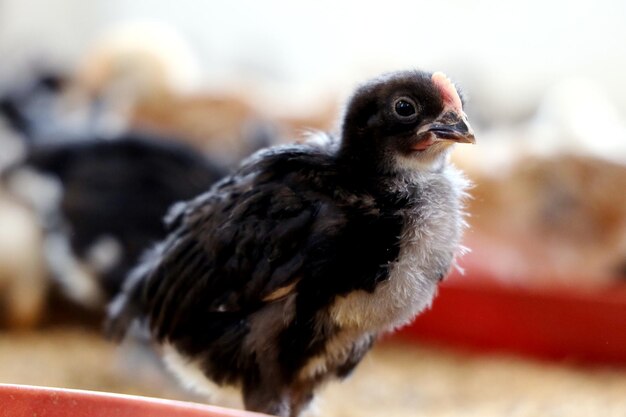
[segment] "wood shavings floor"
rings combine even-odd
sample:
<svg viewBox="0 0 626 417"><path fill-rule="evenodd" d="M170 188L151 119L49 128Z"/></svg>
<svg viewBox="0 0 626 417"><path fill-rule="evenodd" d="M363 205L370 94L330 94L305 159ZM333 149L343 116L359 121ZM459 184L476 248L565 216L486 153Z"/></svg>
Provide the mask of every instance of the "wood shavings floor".
<svg viewBox="0 0 626 417"><path fill-rule="evenodd" d="M585 368L552 363L536 362L502 356L482 356L429 346L392 344L388 343L376 347L350 379L342 383L331 383L322 390L312 415L339 417L469 416L486 417L564 416L568 417L585 416L626 417L626 368ZM183 399L197 399L178 388L174 382L164 377L155 360L138 349L120 349L103 340L98 334L74 328L51 328L28 333L0 333L0 382L76 388ZM227 398L223 403L233 405Z"/></svg>

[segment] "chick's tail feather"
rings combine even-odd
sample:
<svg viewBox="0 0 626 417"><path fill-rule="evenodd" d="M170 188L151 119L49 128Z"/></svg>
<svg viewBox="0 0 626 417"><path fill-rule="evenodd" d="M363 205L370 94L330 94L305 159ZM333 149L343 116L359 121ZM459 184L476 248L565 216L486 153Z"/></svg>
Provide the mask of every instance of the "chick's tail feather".
<svg viewBox="0 0 626 417"><path fill-rule="evenodd" d="M110 303L107 309L107 315L104 326L105 335L111 340L121 342L130 331L132 327L141 315L142 295L142 283L149 277L156 265L156 257L153 255L158 252L158 247L146 252L141 262L131 271L126 279L123 289ZM144 323L139 323L144 328Z"/></svg>
<svg viewBox="0 0 626 417"><path fill-rule="evenodd" d="M105 322L104 329L105 335L110 339L116 342L122 341L131 325L134 321L139 312L137 308L133 304L129 302L130 294L122 293L115 297L108 307L107 312L107 318Z"/></svg>

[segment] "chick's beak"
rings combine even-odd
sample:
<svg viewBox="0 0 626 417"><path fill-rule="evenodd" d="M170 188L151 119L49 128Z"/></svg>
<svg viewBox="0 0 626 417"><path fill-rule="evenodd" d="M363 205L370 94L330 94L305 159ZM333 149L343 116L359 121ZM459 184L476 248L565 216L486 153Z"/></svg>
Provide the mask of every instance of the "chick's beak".
<svg viewBox="0 0 626 417"><path fill-rule="evenodd" d="M476 143L473 130L470 125L464 112L447 111L432 122L422 126L418 132L418 136L432 134L437 140L444 141L451 141L459 143Z"/></svg>

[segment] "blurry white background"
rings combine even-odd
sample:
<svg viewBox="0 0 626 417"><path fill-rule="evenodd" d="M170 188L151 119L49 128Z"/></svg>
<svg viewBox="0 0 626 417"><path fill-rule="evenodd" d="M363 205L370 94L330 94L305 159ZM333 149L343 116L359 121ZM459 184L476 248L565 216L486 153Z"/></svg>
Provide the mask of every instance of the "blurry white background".
<svg viewBox="0 0 626 417"><path fill-rule="evenodd" d="M247 78L294 106L305 108L312 105L327 89L341 87L343 91L372 74L401 67L417 67L445 70L471 94L473 111L485 122L519 120L532 112L547 89L563 78L587 78L617 107L622 118L626 115L626 47L626 2L618 0L580 1L549 1L534 0L519 2L445 0L441 1L402 1L390 2L337 1L298 2L271 0L260 2L240 0L221 2L138 0L131 2L120 0L0 0L0 54L3 58L2 72L19 70L19 65L44 56L65 65L75 63L100 35L114 24L139 20L163 23L175 29L197 55L206 84L220 85Z"/></svg>

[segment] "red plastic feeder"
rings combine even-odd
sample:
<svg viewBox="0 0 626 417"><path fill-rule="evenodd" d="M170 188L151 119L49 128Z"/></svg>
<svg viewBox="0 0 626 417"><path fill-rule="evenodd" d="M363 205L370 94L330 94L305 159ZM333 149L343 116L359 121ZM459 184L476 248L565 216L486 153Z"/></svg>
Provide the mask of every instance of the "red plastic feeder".
<svg viewBox="0 0 626 417"><path fill-rule="evenodd" d="M608 288L580 289L554 287L550 288L531 288L508 285L489 278L485 273L470 272L463 277L453 276L443 282L431 309L418 317L415 322L397 333L402 338L436 341L486 351L505 351L547 359L569 359L604 364L617 364L626 365L626 284L618 283Z"/></svg>
<svg viewBox="0 0 626 417"><path fill-rule="evenodd" d="M259 417L266 416L261 414L192 403L135 396L66 389L4 384L0 384L0 417L150 417Z"/></svg>

